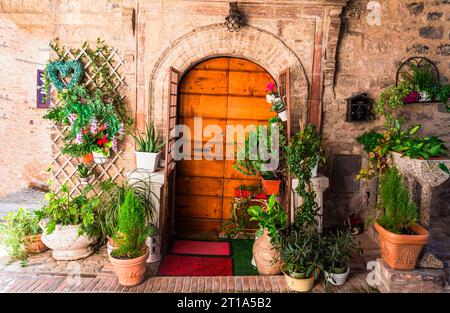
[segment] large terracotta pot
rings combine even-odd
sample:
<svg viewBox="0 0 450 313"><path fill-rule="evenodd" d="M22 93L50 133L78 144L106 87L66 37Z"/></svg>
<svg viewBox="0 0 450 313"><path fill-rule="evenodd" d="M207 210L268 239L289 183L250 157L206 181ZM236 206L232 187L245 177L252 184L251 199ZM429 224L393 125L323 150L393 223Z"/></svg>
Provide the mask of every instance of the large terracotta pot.
<svg viewBox="0 0 450 313"><path fill-rule="evenodd" d="M272 249L272 245L270 242L270 238L267 229L264 229L262 236L258 237L255 241L253 247L253 254L257 269L261 275L278 275L281 271L281 260L278 259L274 264L274 257L278 256L278 251Z"/></svg>
<svg viewBox="0 0 450 313"><path fill-rule="evenodd" d="M375 228L379 234L381 251L382 257L387 265L396 270L410 270L414 269L423 247L428 242L429 234L427 230L418 224L417 224L410 229L416 234L414 235L398 235L387 230L377 223L375 223Z"/></svg>
<svg viewBox="0 0 450 313"><path fill-rule="evenodd" d="M268 180L262 179L262 185L266 194L270 196L270 195L274 194L276 196L280 195L279 194L280 187L281 183L281 180Z"/></svg>
<svg viewBox="0 0 450 313"><path fill-rule="evenodd" d="M55 230L50 234L46 234L45 224L41 223L40 226L42 227L43 231L41 238L44 244L48 247L53 250L52 253L53 258L57 260L75 260L87 257L93 253L93 249L92 245L97 241L97 238L89 237L85 235L78 236L78 232L80 225L70 225L64 226L57 224Z"/></svg>
<svg viewBox="0 0 450 313"><path fill-rule="evenodd" d="M149 255L149 250L147 249L146 253L138 258L130 259L117 259L110 255L110 260L113 266L115 274L117 275L120 284L124 286L129 287L134 286L140 284L144 280L144 276L147 268L146 261Z"/></svg>
<svg viewBox="0 0 450 313"><path fill-rule="evenodd" d="M24 239L24 245L26 250L30 253L40 253L46 250L47 250L47 248L41 239L41 234L37 234L39 235L34 235L26 236Z"/></svg>

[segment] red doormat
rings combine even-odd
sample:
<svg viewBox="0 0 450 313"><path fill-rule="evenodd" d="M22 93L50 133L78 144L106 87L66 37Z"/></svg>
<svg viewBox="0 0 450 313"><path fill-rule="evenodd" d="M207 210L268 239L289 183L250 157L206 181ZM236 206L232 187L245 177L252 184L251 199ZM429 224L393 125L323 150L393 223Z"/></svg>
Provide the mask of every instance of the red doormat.
<svg viewBox="0 0 450 313"><path fill-rule="evenodd" d="M165 255L162 261L159 270L159 275L164 276L233 276L232 263L232 258L214 257L201 257L193 256L171 255Z"/></svg>
<svg viewBox="0 0 450 313"><path fill-rule="evenodd" d="M205 255L230 256L230 246L229 242L216 242L204 241L182 240L176 240L172 247L172 254Z"/></svg>

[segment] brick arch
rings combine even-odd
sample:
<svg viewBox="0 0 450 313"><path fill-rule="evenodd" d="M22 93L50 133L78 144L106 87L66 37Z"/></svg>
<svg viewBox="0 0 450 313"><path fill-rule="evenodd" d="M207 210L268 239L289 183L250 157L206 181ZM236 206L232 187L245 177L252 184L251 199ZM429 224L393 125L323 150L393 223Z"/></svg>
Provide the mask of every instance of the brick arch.
<svg viewBox="0 0 450 313"><path fill-rule="evenodd" d="M292 112L297 117L306 109L309 91L309 82L301 61L297 55L279 38L273 34L255 27L245 26L238 32L228 32L222 24L213 24L195 30L177 39L162 54L157 61L150 75L149 98L149 113L157 124L164 128L168 101L168 71L171 66L179 70L182 76L194 65L209 58L221 56L241 57L249 60L261 66L277 80L279 73L288 67L291 69L291 79L296 80L290 91L296 101L291 102Z"/></svg>

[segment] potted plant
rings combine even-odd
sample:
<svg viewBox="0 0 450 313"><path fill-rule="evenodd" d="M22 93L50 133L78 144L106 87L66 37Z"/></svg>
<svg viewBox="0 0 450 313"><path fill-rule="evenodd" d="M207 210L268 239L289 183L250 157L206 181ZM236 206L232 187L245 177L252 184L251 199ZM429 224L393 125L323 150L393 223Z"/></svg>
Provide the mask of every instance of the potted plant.
<svg viewBox="0 0 450 313"><path fill-rule="evenodd" d="M266 195L269 196L273 195L278 196L279 194L281 183L281 179L279 179L277 173L273 171L264 171L262 172L261 173L261 183Z"/></svg>
<svg viewBox="0 0 450 313"><path fill-rule="evenodd" d="M241 185L237 188L235 188L235 197L238 198L250 198L252 195L252 188L248 186L242 185Z"/></svg>
<svg viewBox="0 0 450 313"><path fill-rule="evenodd" d="M383 174L380 179L379 196L380 202L379 206L381 213L375 224L375 228L379 234L381 251L383 260L393 269L400 270L410 270L414 269L418 258L424 245L428 242L429 232L417 223L417 209L415 203L411 201L407 190L403 183L403 179L398 173L396 168L392 167Z"/></svg>
<svg viewBox="0 0 450 313"><path fill-rule="evenodd" d="M94 175L91 168L86 164L84 163L79 163L77 167L77 172L80 179L81 184L84 185L89 184L94 176Z"/></svg>
<svg viewBox="0 0 450 313"><path fill-rule="evenodd" d="M11 212L7 215L3 217L3 223L0 223L0 237L5 245L9 256L14 260L18 259L24 261L26 260L29 254L44 252L47 248L41 240L41 236L42 230L39 226L39 219L36 214L36 213L28 209L23 208L19 208L16 212Z"/></svg>
<svg viewBox="0 0 450 313"><path fill-rule="evenodd" d="M312 289L314 283L318 278L322 266L321 262L323 253L323 242L321 237L315 228L311 227L303 228L298 224L294 224L281 232L280 238L277 247L280 251L280 258L282 262L281 268L286 280L287 285L293 290L301 292L306 292Z"/></svg>
<svg viewBox="0 0 450 313"><path fill-rule="evenodd" d="M279 252L274 247L277 243L279 236L277 230L285 226L287 219L287 215L279 203L275 200L275 196L271 195L265 206L254 205L249 208L248 212L251 217L250 221L256 221L260 227L256 234L259 237L254 241L253 253L257 268L261 275L275 275L280 273L280 268L281 262L277 256Z"/></svg>
<svg viewBox="0 0 450 313"><path fill-rule="evenodd" d="M146 268L146 263L149 253L148 247L145 244L147 237L152 235L154 230L148 222L144 208L141 203L132 190L127 191L123 204L118 208L117 225L117 230L113 237L116 246L111 253L110 259L120 284L127 287L135 286L143 281Z"/></svg>
<svg viewBox="0 0 450 313"><path fill-rule="evenodd" d="M145 134L138 133L135 135L133 135L137 145L136 158L136 162L137 168L149 170L150 172L154 172L158 167L161 150L164 144L161 140L160 135L156 133L153 122L146 125L146 130Z"/></svg>
<svg viewBox="0 0 450 313"><path fill-rule="evenodd" d="M282 98L275 91L275 84L271 82L267 84L266 91L268 93L266 96L266 101L272 105L271 107L271 111L277 113L281 121L287 121L287 112L285 104Z"/></svg>
<svg viewBox="0 0 450 313"><path fill-rule="evenodd" d="M354 241L354 239L351 233L346 231L342 232L338 230L336 233L330 233L324 238L323 267L326 282L335 285L343 285L346 281L350 271L349 263L351 258L356 251L361 251Z"/></svg>
<svg viewBox="0 0 450 313"><path fill-rule="evenodd" d="M100 202L98 197L87 198L87 194L93 189L86 187L82 194L72 198L68 187L66 184L62 186L59 194L52 191L46 194L46 198L48 202L39 213L40 225L43 231L41 238L45 245L53 250L51 255L57 260L74 260L87 257L93 252L92 246L97 240L99 234L99 230L97 226L97 209Z"/></svg>

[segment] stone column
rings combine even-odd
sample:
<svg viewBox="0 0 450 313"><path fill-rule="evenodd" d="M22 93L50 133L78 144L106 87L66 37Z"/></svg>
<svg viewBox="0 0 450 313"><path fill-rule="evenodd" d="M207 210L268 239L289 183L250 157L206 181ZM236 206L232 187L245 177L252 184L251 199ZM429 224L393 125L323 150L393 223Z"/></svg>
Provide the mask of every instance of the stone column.
<svg viewBox="0 0 450 313"><path fill-rule="evenodd" d="M148 170L140 169L136 169L128 174L128 179L130 184L136 183L141 180L151 183L152 199L154 206L155 214L156 218L157 236L147 238L146 243L148 245L150 252L149 256L147 260L148 263L159 261L161 259L161 255L160 251L162 234L159 225L161 217L161 201L163 196L164 176L164 169L154 172L149 172Z"/></svg>
<svg viewBox="0 0 450 313"><path fill-rule="evenodd" d="M311 178L311 182L316 195L316 202L320 208L319 212L319 216L317 218L318 228L320 232L322 232L323 222L323 193L329 186L329 178L321 174L317 176ZM302 198L296 194L295 190L298 185L298 179L292 179L291 202L291 220L293 221L295 217L295 212L297 208L302 204Z"/></svg>

